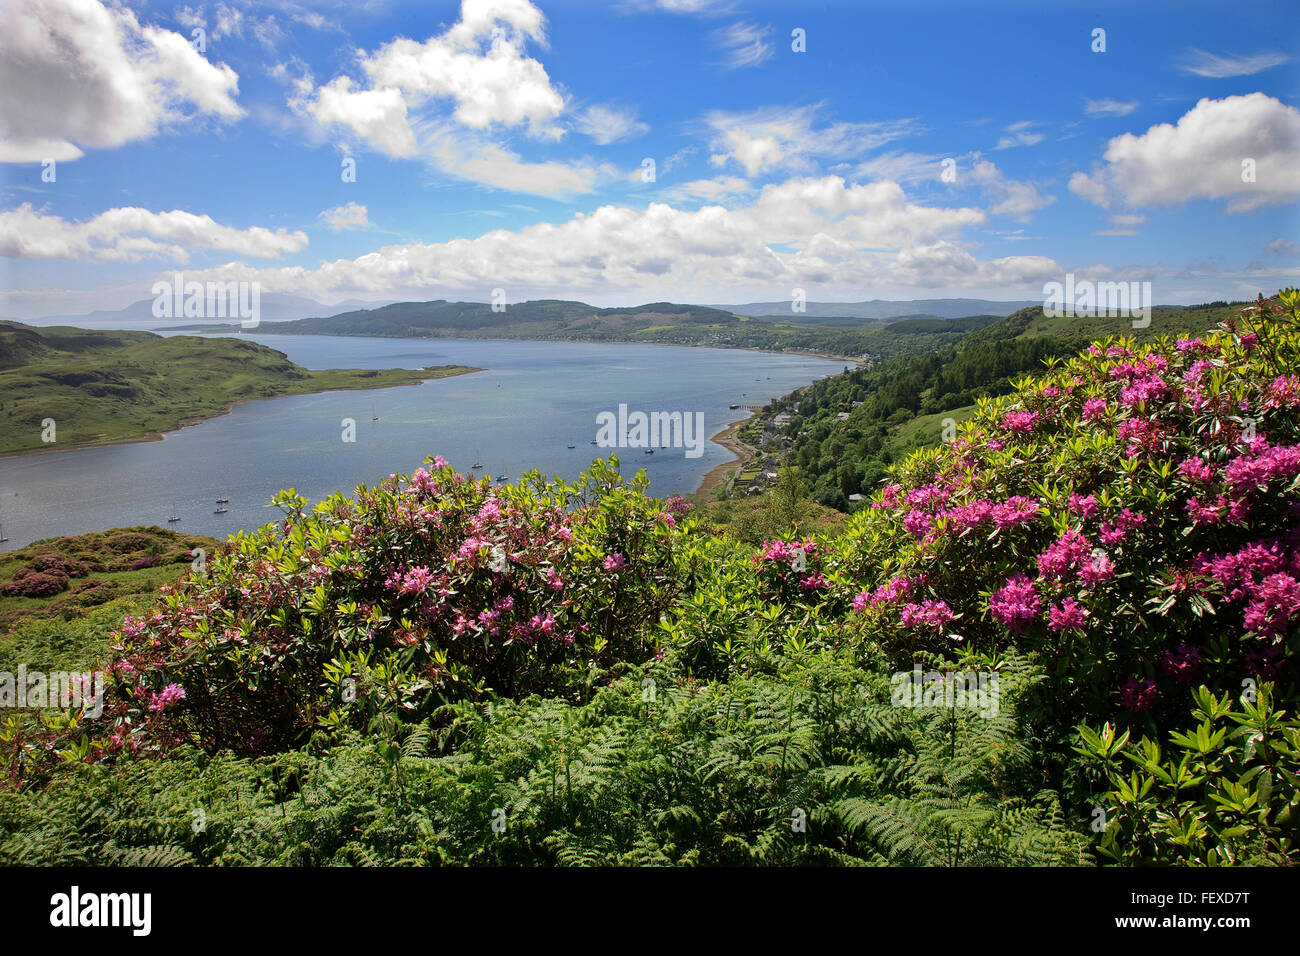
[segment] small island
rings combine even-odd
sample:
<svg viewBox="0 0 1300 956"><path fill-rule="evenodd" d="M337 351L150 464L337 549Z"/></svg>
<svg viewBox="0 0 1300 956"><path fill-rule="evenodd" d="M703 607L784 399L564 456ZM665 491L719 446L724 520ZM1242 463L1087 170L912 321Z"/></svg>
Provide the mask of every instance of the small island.
<svg viewBox="0 0 1300 956"><path fill-rule="evenodd" d="M89 330L67 327L35 327L12 321L0 322L0 455L127 441L157 440L161 433L225 413L237 402L333 390L386 388L479 371L469 366L440 366L418 369L345 369L309 370L290 361L284 353L244 339L162 336L143 331ZM44 441L50 420L54 423L55 442Z"/></svg>

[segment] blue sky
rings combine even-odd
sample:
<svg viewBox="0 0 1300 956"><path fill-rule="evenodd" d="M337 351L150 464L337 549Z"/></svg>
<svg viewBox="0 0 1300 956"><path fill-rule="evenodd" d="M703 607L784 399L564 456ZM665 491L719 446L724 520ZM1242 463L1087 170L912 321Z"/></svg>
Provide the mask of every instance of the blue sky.
<svg viewBox="0 0 1300 956"><path fill-rule="evenodd" d="M1300 13L1286 4L1133 3L772 3L653 0L620 3L470 0L459 2L107 4L94 0L11 0L0 42L0 314L27 317L118 307L146 297L158 276L255 280L267 290L319 299L485 299L574 298L606 306L654 301L733 302L789 298L798 287L813 301L954 296L1041 298L1043 283L1065 277L1151 281L1158 303L1242 297L1300 283ZM342 181L344 160L355 160L355 182ZM794 29L804 30L804 51L792 50Z"/></svg>

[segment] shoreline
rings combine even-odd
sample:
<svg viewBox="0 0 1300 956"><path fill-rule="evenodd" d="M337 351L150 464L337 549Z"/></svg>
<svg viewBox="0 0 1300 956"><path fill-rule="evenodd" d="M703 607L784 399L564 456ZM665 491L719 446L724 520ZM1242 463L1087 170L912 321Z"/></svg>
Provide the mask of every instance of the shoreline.
<svg viewBox="0 0 1300 956"><path fill-rule="evenodd" d="M265 331L259 328L248 332L262 335L305 336L317 336L335 338L371 338L426 341L505 342L523 342L583 344L600 345L639 345L684 348L697 348L754 352L772 355L798 355L844 362L857 367L863 367L867 361L858 357L798 348L767 349L751 346L647 341L632 339L531 338L446 336L392 336L358 335L338 333ZM179 335L210 336L227 336L240 334L239 332L214 330L185 330L170 327L152 331L156 334L167 332Z"/></svg>
<svg viewBox="0 0 1300 956"><path fill-rule="evenodd" d="M10 451L0 452L0 460L47 453L165 440L168 435L189 427L230 414L236 405L259 401L267 401L304 395L326 394L331 392L377 390L420 385L427 382L485 371L481 368L468 368L464 371L443 375L438 375L405 383L351 388L328 388L267 396L260 396L238 399L225 403L221 409L210 414L189 417L179 420L174 426L161 430L154 430L135 437L63 444L56 442L46 446Z"/></svg>
<svg viewBox="0 0 1300 956"><path fill-rule="evenodd" d="M734 457L730 460L716 466L707 473L690 497L697 504L708 504L714 489L728 480L730 473L733 469L742 468L755 456L755 451L740 441L737 436L739 429L761 411L764 406L749 406L747 415L731 424L711 437L711 441L727 449Z"/></svg>

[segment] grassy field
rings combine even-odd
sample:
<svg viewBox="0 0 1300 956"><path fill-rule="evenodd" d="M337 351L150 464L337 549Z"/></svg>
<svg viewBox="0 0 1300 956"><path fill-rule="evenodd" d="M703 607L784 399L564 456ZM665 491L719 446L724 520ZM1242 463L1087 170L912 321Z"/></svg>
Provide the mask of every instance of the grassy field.
<svg viewBox="0 0 1300 956"><path fill-rule="evenodd" d="M290 362L283 353L246 340L187 336L161 337L148 332L83 330L66 327L36 328L13 322L0 322L0 453L138 439L218 414L240 401L340 389L384 388L477 371L465 366L381 370L349 369L309 370ZM54 442L46 441L49 420L54 422Z"/></svg>

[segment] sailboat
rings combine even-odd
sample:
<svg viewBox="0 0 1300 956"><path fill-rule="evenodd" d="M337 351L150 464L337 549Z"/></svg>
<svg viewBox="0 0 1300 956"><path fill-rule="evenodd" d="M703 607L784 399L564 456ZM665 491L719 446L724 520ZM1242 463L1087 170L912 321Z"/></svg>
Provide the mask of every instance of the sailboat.
<svg viewBox="0 0 1300 956"><path fill-rule="evenodd" d="M172 513L167 519L168 523L175 523L180 521L181 519L175 512L174 504L171 509Z"/></svg>
<svg viewBox="0 0 1300 956"><path fill-rule="evenodd" d="M379 417L377 413L377 407L372 405L372 410L373 414L372 421L380 421Z"/></svg>
<svg viewBox="0 0 1300 956"><path fill-rule="evenodd" d="M215 503L220 504L218 505L228 504L230 500L228 497L222 497L217 499Z"/></svg>
<svg viewBox="0 0 1300 956"><path fill-rule="evenodd" d="M6 542L10 538L3 536L3 527L0 523L0 543Z"/></svg>
<svg viewBox="0 0 1300 956"><path fill-rule="evenodd" d="M214 514L222 514L226 513L230 510L223 506L221 506L214 510Z"/></svg>

